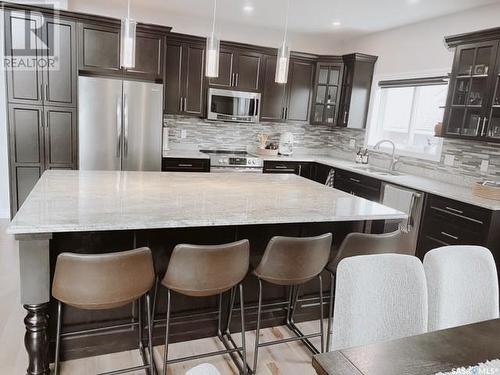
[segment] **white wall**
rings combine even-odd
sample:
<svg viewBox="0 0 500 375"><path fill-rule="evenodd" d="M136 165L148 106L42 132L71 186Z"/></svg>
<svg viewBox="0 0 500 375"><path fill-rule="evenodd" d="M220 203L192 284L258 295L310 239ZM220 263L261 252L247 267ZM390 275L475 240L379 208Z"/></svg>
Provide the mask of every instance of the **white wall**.
<svg viewBox="0 0 500 375"><path fill-rule="evenodd" d="M407 75L417 73L422 74L440 71L450 72L453 59L453 51L446 48L444 42L444 37L446 36L495 27L500 27L500 3L482 7L397 28L354 39L343 43L342 52L347 53L353 51L371 54L379 56L375 70L375 76Z"/></svg>
<svg viewBox="0 0 500 375"><path fill-rule="evenodd" d="M0 68L0 218L6 218L10 217L9 190L8 155L7 149L7 131L5 89L5 73ZM3 23L3 13L0 9L0 57L3 61L3 52L4 50L3 45L4 39L3 32L4 28Z"/></svg>

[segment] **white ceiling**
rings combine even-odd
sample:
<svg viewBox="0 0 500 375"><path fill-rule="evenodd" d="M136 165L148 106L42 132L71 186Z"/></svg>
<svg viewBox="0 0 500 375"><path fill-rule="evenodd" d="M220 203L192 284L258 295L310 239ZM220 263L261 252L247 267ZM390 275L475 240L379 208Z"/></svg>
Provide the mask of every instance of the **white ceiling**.
<svg viewBox="0 0 500 375"><path fill-rule="evenodd" d="M333 43L347 40L356 37L466 10L477 7L494 3L500 3L500 0L290 0L290 14L289 27L291 34L302 39L302 44L314 36ZM217 28L223 39L235 40L244 38L243 42L249 42L253 37L262 44L274 45L279 42L285 20L286 0L217 0ZM174 31L207 36L211 28L213 0L131 0L132 17L139 21L173 26ZM68 0L68 6L70 10L120 17L125 13L127 0ZM244 6L251 6L254 11L244 12ZM270 39L268 43L262 43L266 38ZM334 26L335 20L341 24Z"/></svg>

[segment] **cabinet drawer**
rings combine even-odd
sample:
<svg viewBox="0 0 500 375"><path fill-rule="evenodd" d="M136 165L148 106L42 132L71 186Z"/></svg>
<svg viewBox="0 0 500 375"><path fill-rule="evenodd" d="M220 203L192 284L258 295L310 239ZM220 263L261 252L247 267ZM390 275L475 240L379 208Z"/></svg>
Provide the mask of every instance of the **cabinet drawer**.
<svg viewBox="0 0 500 375"><path fill-rule="evenodd" d="M210 172L210 163L208 159L196 159L174 158L163 158L162 163L162 171L174 171L197 172Z"/></svg>
<svg viewBox="0 0 500 375"><path fill-rule="evenodd" d="M380 190L381 184L380 180L369 177L355 173L350 172L342 170L336 170L335 174L335 178L338 178L346 180L352 183L361 185L366 187L370 187L375 189Z"/></svg>
<svg viewBox="0 0 500 375"><path fill-rule="evenodd" d="M283 173L296 174L310 179L310 163L306 162L291 162L287 161L283 162L277 161L265 161L264 166L263 173Z"/></svg>
<svg viewBox="0 0 500 375"><path fill-rule="evenodd" d="M484 235L483 231L477 231L472 228L457 224L437 218L427 218L424 225L423 232L424 236L432 239L436 242L442 243L442 246L449 245L461 245L465 244L470 245L484 245Z"/></svg>
<svg viewBox="0 0 500 375"><path fill-rule="evenodd" d="M436 196L430 196L427 206L427 214L431 217L439 218L445 222L450 222L463 227L469 228L470 230L483 231L489 224L491 213L490 211L479 207L452 200L451 200Z"/></svg>

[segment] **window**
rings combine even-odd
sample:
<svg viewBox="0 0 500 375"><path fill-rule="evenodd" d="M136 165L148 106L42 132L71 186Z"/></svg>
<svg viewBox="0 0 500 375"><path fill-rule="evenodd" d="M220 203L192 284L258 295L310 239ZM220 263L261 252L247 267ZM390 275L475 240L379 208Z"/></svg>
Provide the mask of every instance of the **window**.
<svg viewBox="0 0 500 375"><path fill-rule="evenodd" d="M389 139L395 143L397 154L432 160L440 160L442 139L434 136L434 128L436 124L442 122L448 90L447 80L443 77L386 81L380 81L376 104L368 133L367 146L373 146L382 139Z"/></svg>

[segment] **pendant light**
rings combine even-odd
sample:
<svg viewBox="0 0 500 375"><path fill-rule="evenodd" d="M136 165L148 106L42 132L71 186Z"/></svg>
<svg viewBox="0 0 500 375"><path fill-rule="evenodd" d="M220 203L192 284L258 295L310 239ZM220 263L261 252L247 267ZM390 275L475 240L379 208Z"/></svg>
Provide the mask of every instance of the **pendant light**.
<svg viewBox="0 0 500 375"><path fill-rule="evenodd" d="M206 68L205 73L206 77L219 77L219 57L220 43L219 39L215 36L215 24L216 14L217 0L214 0L213 17L212 27L212 31L206 42Z"/></svg>
<svg viewBox="0 0 500 375"><path fill-rule="evenodd" d="M282 43L278 51L277 62L276 67L275 78L275 82L283 84L287 83L288 73L290 58L290 49L287 40L288 23L290 4L290 0L287 0L287 6L285 24L284 35Z"/></svg>
<svg viewBox="0 0 500 375"><path fill-rule="evenodd" d="M128 0L127 5L127 17L121 20L121 35L120 58L120 66L127 69L135 67L135 55L136 33L136 24L138 23L130 18L130 0Z"/></svg>

